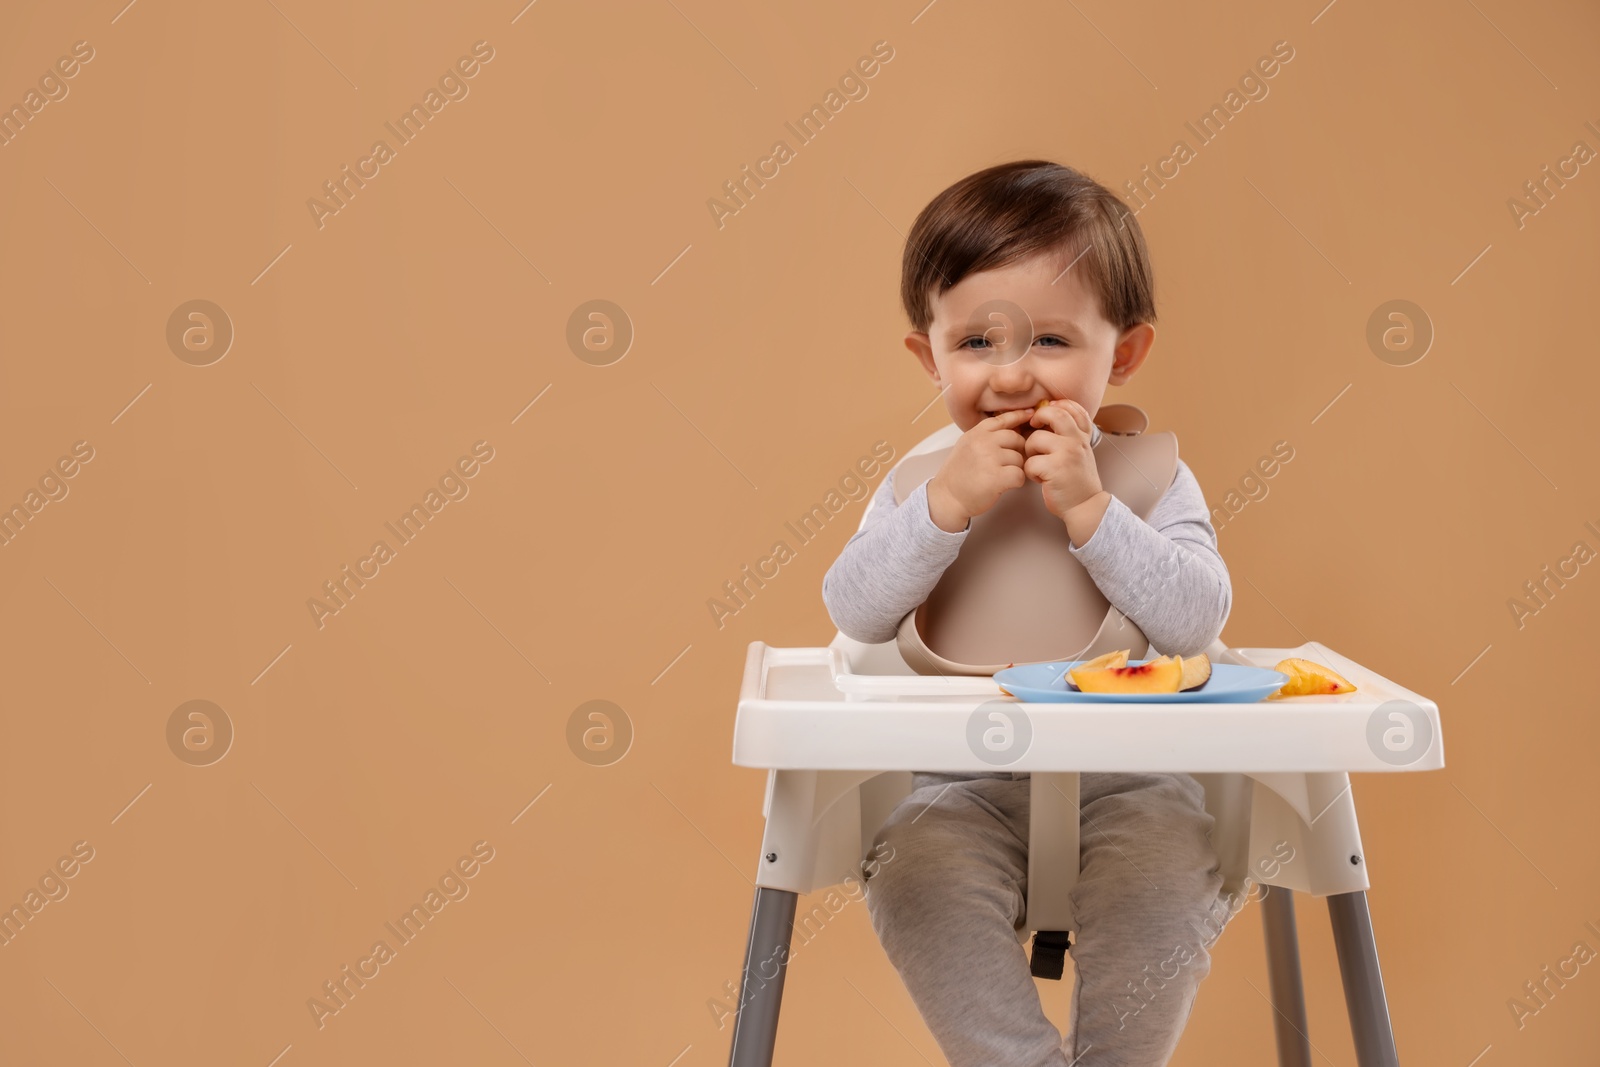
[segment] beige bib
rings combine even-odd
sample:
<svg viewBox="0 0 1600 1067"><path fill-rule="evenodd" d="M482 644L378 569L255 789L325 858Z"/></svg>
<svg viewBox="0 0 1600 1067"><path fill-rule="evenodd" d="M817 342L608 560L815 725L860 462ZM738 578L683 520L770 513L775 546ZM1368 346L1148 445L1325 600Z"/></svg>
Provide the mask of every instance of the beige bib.
<svg viewBox="0 0 1600 1067"><path fill-rule="evenodd" d="M973 518L959 553L925 601L900 621L897 644L906 663L920 675L989 675L1012 664L1083 659L1126 648L1135 661L1148 655L1149 641L1135 623L1107 601L1083 566L1071 554L1066 524L1047 510L1039 483L1032 481L1004 493L990 510ZM1101 486L1145 520L1176 477L1178 455L1174 433L1145 434L1149 419L1133 404L1102 405L1094 420L1103 433L1094 453ZM904 458L893 475L897 505L940 470L952 447Z"/></svg>

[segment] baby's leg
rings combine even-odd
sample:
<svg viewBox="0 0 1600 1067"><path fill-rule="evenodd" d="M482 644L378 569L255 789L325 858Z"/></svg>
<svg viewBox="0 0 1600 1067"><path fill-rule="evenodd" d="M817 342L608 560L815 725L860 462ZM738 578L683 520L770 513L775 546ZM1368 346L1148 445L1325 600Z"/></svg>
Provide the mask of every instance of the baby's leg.
<svg viewBox="0 0 1600 1067"><path fill-rule="evenodd" d="M1077 928L1070 951L1076 972L1066 1056L1079 1067L1160 1067L1169 1061L1187 1021L1200 983L1210 970L1209 947L1229 917L1218 861L1208 836L1215 819L1204 810L1204 789L1188 774L1085 773L1080 778L1081 872L1072 897Z"/></svg>
<svg viewBox="0 0 1600 1067"><path fill-rule="evenodd" d="M1059 1032L1044 1014L1018 933L1025 920L1026 837L1030 781L1006 777L936 782L916 788L893 812L876 837L878 868L867 883L867 905L878 938L951 1067L1067 1067Z"/></svg>

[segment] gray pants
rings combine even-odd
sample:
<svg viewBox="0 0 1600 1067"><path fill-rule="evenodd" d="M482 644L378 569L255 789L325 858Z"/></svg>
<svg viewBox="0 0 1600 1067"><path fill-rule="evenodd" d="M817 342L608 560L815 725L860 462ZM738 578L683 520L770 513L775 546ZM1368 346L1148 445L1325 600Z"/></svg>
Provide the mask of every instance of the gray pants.
<svg viewBox="0 0 1600 1067"><path fill-rule="evenodd" d="M1169 1061L1190 1014L1199 984L1210 970L1209 948L1231 915L1209 834L1215 819L1203 808L1204 790L1191 775L1158 773L1085 773L1080 776L1080 878L1072 894L1076 923L1071 950L1074 978L1069 1032L1065 1040L1044 1013L1025 950L1030 779L1026 772L986 772L980 775L916 772L913 792L896 807L875 838L880 859L866 889L873 929L951 1067L1160 1067Z"/></svg>

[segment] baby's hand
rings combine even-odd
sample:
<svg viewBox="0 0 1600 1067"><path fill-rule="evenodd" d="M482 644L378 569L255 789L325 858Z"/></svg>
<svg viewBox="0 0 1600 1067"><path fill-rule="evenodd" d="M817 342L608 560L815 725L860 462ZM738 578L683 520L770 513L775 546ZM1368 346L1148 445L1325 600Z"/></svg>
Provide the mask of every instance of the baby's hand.
<svg viewBox="0 0 1600 1067"><path fill-rule="evenodd" d="M951 533L963 531L972 517L987 512L1005 491L1023 486L1028 478L1023 470L1025 437L1016 429L1027 422L1034 413L1033 409L1021 409L986 418L961 435L941 468L930 480L927 492L930 516L937 526Z"/></svg>
<svg viewBox="0 0 1600 1067"><path fill-rule="evenodd" d="M1074 401L1062 398L1030 414L1030 422L1039 427L1026 438L1024 471L1027 478L1040 482L1046 507L1051 513L1064 520L1072 510L1103 491L1092 446L1092 420L1085 409Z"/></svg>

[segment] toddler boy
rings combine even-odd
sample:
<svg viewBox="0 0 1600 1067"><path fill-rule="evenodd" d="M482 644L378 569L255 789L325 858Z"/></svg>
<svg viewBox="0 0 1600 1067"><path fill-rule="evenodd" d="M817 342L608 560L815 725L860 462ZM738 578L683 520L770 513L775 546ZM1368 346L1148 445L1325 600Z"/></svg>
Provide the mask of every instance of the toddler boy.
<svg viewBox="0 0 1600 1067"><path fill-rule="evenodd" d="M1231 608L1231 585L1196 477L1184 463L1145 519L1100 485L1093 449L1103 434L1094 421L1107 386L1126 384L1148 356L1154 337L1153 278L1144 238L1131 212L1107 189L1072 168L1028 159L980 170L940 193L918 216L903 251L901 297L913 329L904 341L941 392L952 420L962 432L939 471L896 506L892 468L869 504L866 518L824 577L823 596L832 621L846 637L871 644L893 641L901 618L924 602L961 550L972 519L990 510L1004 493L1036 481L1049 512L1062 522L1063 550L1084 567L1104 597L1143 631L1156 654L1197 654L1218 637ZM1211 962L1207 948L1229 913L1200 784L1187 773L1083 773L1080 778L1080 878L1072 893L1075 918L1071 1020L1065 1041L1043 1012L1024 948L1030 782L1027 772L943 773L914 772L913 789L877 833L896 856L869 881L867 903L875 931L951 1067L1159 1067L1169 1061Z"/></svg>

